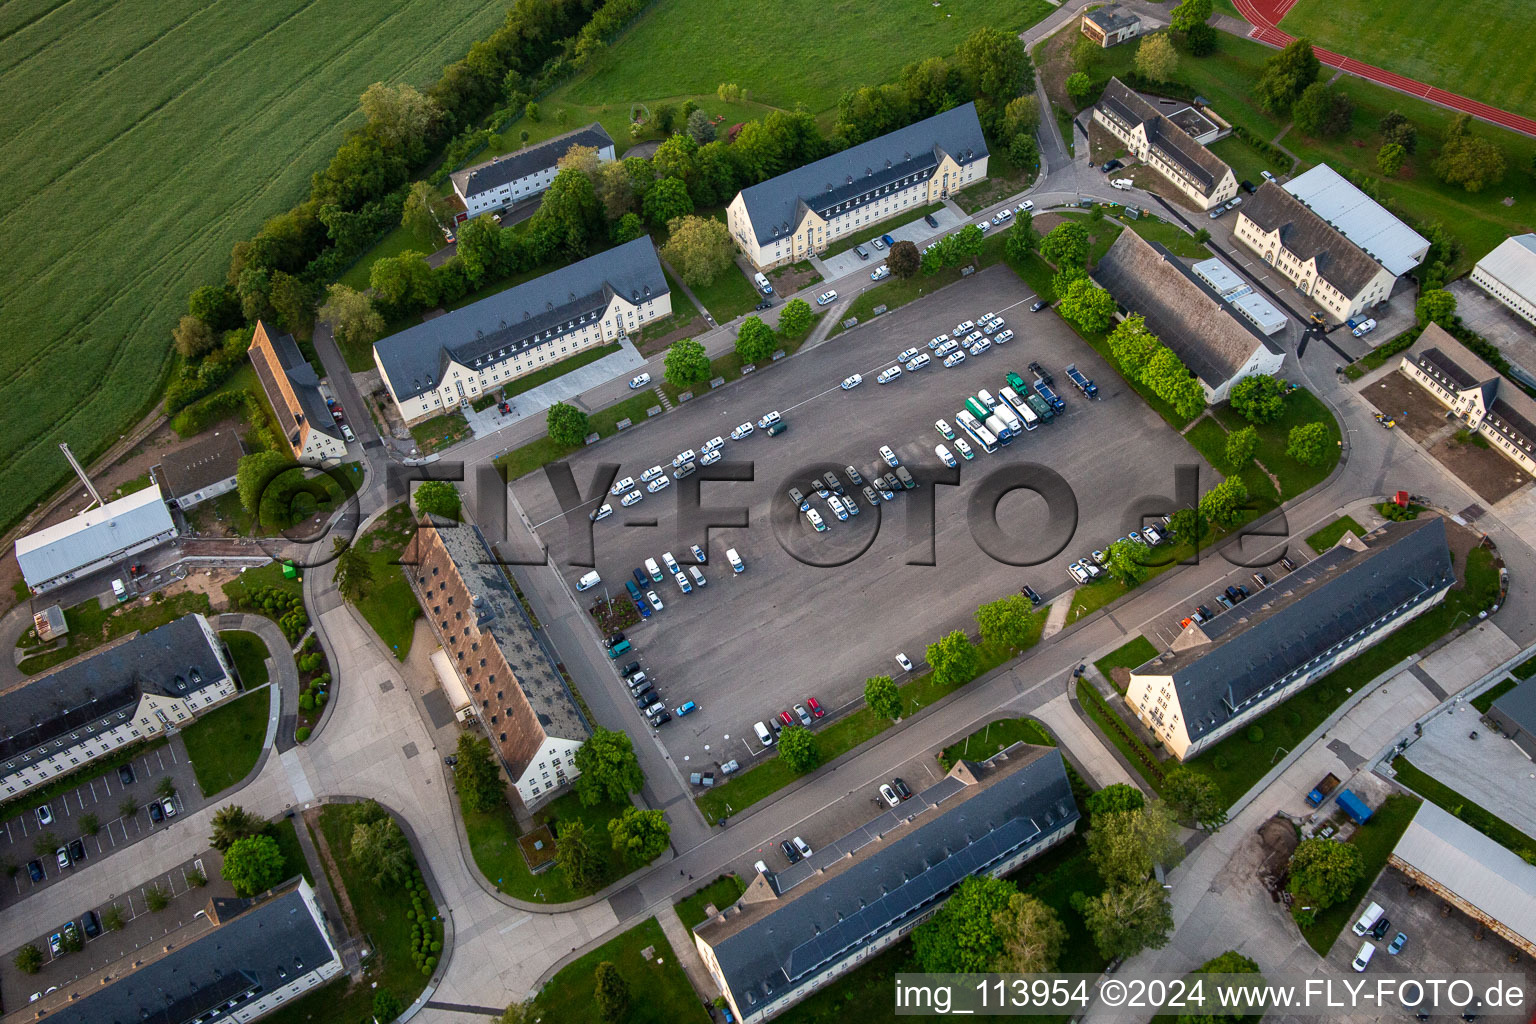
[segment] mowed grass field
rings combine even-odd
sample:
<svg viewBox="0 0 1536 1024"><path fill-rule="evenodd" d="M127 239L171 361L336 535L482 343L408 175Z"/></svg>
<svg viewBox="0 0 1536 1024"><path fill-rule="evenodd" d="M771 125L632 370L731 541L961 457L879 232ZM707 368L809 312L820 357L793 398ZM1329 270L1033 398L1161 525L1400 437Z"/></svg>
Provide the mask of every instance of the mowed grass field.
<svg viewBox="0 0 1536 1024"><path fill-rule="evenodd" d="M224 0L129 0L109 5L15 0L0 7L0 249L5 254L0 292L0 529L13 523L69 474L56 443L67 440L81 458L97 455L157 402L169 361L171 331L193 286L222 281L231 245L307 194L311 173L324 167L357 112L358 95L373 81L407 81L424 87L504 18L504 0L271 0L258 4Z"/></svg>
<svg viewBox="0 0 1536 1024"><path fill-rule="evenodd" d="M1529 0L1415 0L1411 3L1384 4L1376 0L1298 0L1281 21L1282 29L1328 49L1441 88L1526 116L1536 116L1536 48L1523 28L1533 10Z"/></svg>

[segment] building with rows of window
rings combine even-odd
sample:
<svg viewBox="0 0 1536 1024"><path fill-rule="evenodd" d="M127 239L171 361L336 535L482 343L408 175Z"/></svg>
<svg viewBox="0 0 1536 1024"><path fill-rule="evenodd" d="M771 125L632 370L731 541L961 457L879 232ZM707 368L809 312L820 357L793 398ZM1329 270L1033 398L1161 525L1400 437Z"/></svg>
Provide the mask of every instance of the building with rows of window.
<svg viewBox="0 0 1536 1024"><path fill-rule="evenodd" d="M652 241L647 235L384 338L373 345L375 363L403 420L409 425L455 409L524 375L545 368L582 351L614 342L671 313L670 292Z"/></svg>
<svg viewBox="0 0 1536 1024"><path fill-rule="evenodd" d="M536 637L505 573L477 526L439 521L422 521L403 561L424 613L472 705L474 716L492 744L524 804L532 809L544 803L578 776L573 757L591 731L566 683Z"/></svg>
<svg viewBox="0 0 1536 1024"><path fill-rule="evenodd" d="M1361 538L1347 532L1334 547L1206 621L1188 625L1167 650L1131 671L1125 694L1126 705L1176 759L1188 760L1440 603L1456 581L1443 518L1425 514L1415 521L1386 524Z"/></svg>
<svg viewBox="0 0 1536 1024"><path fill-rule="evenodd" d="M227 652L204 615L194 613L90 654L0 694L0 794L9 799L125 747L190 725L197 715L237 694L237 679Z"/></svg>
<svg viewBox="0 0 1536 1024"><path fill-rule="evenodd" d="M1093 112L1093 119L1128 147L1135 158L1159 174L1200 209L1208 210L1233 198L1237 192L1237 181L1231 168L1178 124L1116 78L1111 78ZM1202 115L1197 120L1202 126L1214 124Z"/></svg>
<svg viewBox="0 0 1536 1024"><path fill-rule="evenodd" d="M279 428L296 461L312 465L335 464L345 458L347 442L331 411L321 390L319 377L290 335L276 333L265 321L258 320L249 352L252 365L277 418Z"/></svg>
<svg viewBox="0 0 1536 1024"><path fill-rule="evenodd" d="M1536 476L1536 402L1513 382L1505 379L1492 367L1437 324L1430 323L1404 355L1399 370L1426 390L1472 431L1486 439L1492 448L1516 463L1525 472Z"/></svg>
<svg viewBox="0 0 1536 1024"><path fill-rule="evenodd" d="M1526 233L1506 239L1477 262L1470 275L1470 280L1491 296L1528 322L1536 323L1536 233Z"/></svg>
<svg viewBox="0 0 1536 1024"><path fill-rule="evenodd" d="M740 191L727 208L727 226L740 249L760 271L823 253L833 241L887 219L940 201L960 190L986 178L989 155L973 102L965 104Z"/></svg>
<svg viewBox="0 0 1536 1024"><path fill-rule="evenodd" d="M595 122L587 126L453 173L450 178L456 196L464 209L456 214L455 221L462 221L490 211L500 210L540 194L548 188L558 172L558 162L573 147L589 147L596 150L599 162L615 160L614 142L600 123Z"/></svg>

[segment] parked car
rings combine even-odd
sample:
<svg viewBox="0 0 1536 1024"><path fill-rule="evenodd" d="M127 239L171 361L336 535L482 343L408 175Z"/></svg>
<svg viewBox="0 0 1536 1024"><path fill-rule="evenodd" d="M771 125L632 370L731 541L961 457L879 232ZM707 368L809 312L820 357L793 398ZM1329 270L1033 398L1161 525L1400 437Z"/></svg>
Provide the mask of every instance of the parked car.
<svg viewBox="0 0 1536 1024"><path fill-rule="evenodd" d="M883 250L886 248L886 244L882 238L876 238L871 240L871 245L877 250Z"/></svg>
<svg viewBox="0 0 1536 1024"><path fill-rule="evenodd" d="M904 801L908 799L912 796L912 792L901 777L897 777L892 780L892 785L900 799Z"/></svg>
<svg viewBox="0 0 1536 1024"><path fill-rule="evenodd" d="M1016 212L1028 212L1034 210L1034 203L1030 200L1026 199L1016 208Z"/></svg>
<svg viewBox="0 0 1536 1024"><path fill-rule="evenodd" d="M647 490L651 493L658 493L670 486L672 481L670 477L662 476L650 482L647 486Z"/></svg>
<svg viewBox="0 0 1536 1024"><path fill-rule="evenodd" d="M1089 579L1089 574L1081 562L1073 562L1066 568L1071 578L1078 584L1086 584Z"/></svg>
<svg viewBox="0 0 1536 1024"><path fill-rule="evenodd" d="M1048 305L1046 301L1042 299L1038 299L1030 306L1031 312L1037 312L1045 309Z"/></svg>
<svg viewBox="0 0 1536 1024"><path fill-rule="evenodd" d="M840 385L843 390L851 390L861 384L863 379L861 374L855 373L844 379Z"/></svg>
<svg viewBox="0 0 1536 1024"><path fill-rule="evenodd" d="M34 883L38 883L44 881L46 877L40 860L36 859L31 859L27 865L29 876Z"/></svg>
<svg viewBox="0 0 1536 1024"><path fill-rule="evenodd" d="M904 671L909 672L913 671L913 664L907 656L903 653L898 653L895 658L899 665Z"/></svg>
<svg viewBox="0 0 1536 1024"><path fill-rule="evenodd" d="M95 910L88 910L82 915L81 922L82 930L88 939L97 938L101 933L101 922Z"/></svg>
<svg viewBox="0 0 1536 1024"><path fill-rule="evenodd" d="M879 792L881 797L889 807L895 807L899 805L900 799L890 785L882 783L879 787Z"/></svg>
<svg viewBox="0 0 1536 1024"><path fill-rule="evenodd" d="M813 854L813 850L802 838L797 835L792 838L792 842L802 857L808 857Z"/></svg>
<svg viewBox="0 0 1536 1024"><path fill-rule="evenodd" d="M935 447L935 452L944 464L951 468L957 468L957 462L954 456L945 445L940 444Z"/></svg>
<svg viewBox="0 0 1536 1024"><path fill-rule="evenodd" d="M50 807L46 804L42 804L36 808L36 817L40 826L46 827L52 824L54 819Z"/></svg>
<svg viewBox="0 0 1536 1024"><path fill-rule="evenodd" d="M941 334L930 340L927 344L928 349L935 352L944 344L951 340L948 334L941 333Z"/></svg>
<svg viewBox="0 0 1536 1024"><path fill-rule="evenodd" d="M784 840L780 842L780 847L791 864L798 863L803 857L789 840Z"/></svg>
<svg viewBox="0 0 1536 1024"><path fill-rule="evenodd" d="M950 354L944 358L943 363L944 367L948 368L952 368L959 365L965 361L966 355L962 352L957 351Z"/></svg>
<svg viewBox="0 0 1536 1024"><path fill-rule="evenodd" d="M597 509L589 513L589 520L595 522L605 518L613 514L612 504L604 503Z"/></svg>
<svg viewBox="0 0 1536 1024"><path fill-rule="evenodd" d="M871 281L878 281L882 280L890 275L890 268L883 264L870 273Z"/></svg>
<svg viewBox="0 0 1536 1024"><path fill-rule="evenodd" d="M55 851L57 864L60 869L70 869L73 865L73 861L67 848L61 846Z"/></svg>
<svg viewBox="0 0 1536 1024"><path fill-rule="evenodd" d="M632 389L639 389L649 384L652 379L649 373L645 372L631 379L628 386Z"/></svg>
<svg viewBox="0 0 1536 1024"><path fill-rule="evenodd" d="M900 465L900 460L889 446L882 445L879 449L879 454L889 467L895 468Z"/></svg>
<svg viewBox="0 0 1536 1024"><path fill-rule="evenodd" d="M1043 599L1030 585L1026 584L1021 587L1020 593L1028 599L1032 605L1037 607L1042 604Z"/></svg>
<svg viewBox="0 0 1536 1024"><path fill-rule="evenodd" d="M876 379L878 384L884 385L898 379L901 375L902 371L899 366L891 366L880 373Z"/></svg>
<svg viewBox="0 0 1536 1024"><path fill-rule="evenodd" d="M931 361L931 356L926 353L920 353L905 364L905 368L910 372L915 372L927 366Z"/></svg>
<svg viewBox="0 0 1536 1024"><path fill-rule="evenodd" d="M644 494L640 490L636 489L624 495L620 500L623 507L630 507L638 503L644 498Z"/></svg>
<svg viewBox="0 0 1536 1024"><path fill-rule="evenodd" d="M1387 948L1389 954L1394 956L1399 954L1405 945L1408 937L1402 932L1398 932Z"/></svg>
<svg viewBox="0 0 1536 1024"><path fill-rule="evenodd" d="M68 843L68 849L71 857L75 862L84 861L87 857L86 850L82 838L77 838Z"/></svg>
<svg viewBox="0 0 1536 1024"><path fill-rule="evenodd" d="M615 482L610 489L610 495L617 496L634 487L636 480L632 477L625 477Z"/></svg>
<svg viewBox="0 0 1536 1024"><path fill-rule="evenodd" d="M837 294L835 290L830 290L818 296L816 301L818 305L827 305L837 300Z"/></svg>
<svg viewBox="0 0 1536 1024"><path fill-rule="evenodd" d="M806 704L814 718L818 718L823 717L825 713L824 709L814 697L807 697Z"/></svg>
<svg viewBox="0 0 1536 1024"><path fill-rule="evenodd" d="M753 433L754 427L751 422L744 422L734 429L730 435L733 440L741 440Z"/></svg>
<svg viewBox="0 0 1536 1024"><path fill-rule="evenodd" d="M168 797L163 799L160 803L164 810L165 816L168 818L174 817L177 812L173 797Z"/></svg>
<svg viewBox="0 0 1536 1024"><path fill-rule="evenodd" d="M813 720L805 705L796 703L792 708L801 725L808 728L813 724Z"/></svg>
<svg viewBox="0 0 1536 1024"><path fill-rule="evenodd" d="M969 444L964 438L957 437L953 439L957 450L965 460L970 461L974 459L974 454Z"/></svg>
<svg viewBox="0 0 1536 1024"><path fill-rule="evenodd" d="M941 418L935 421L934 425L936 430L947 440L955 440L955 434L947 421Z"/></svg>
<svg viewBox="0 0 1536 1024"><path fill-rule="evenodd" d="M133 784L135 780L135 776L131 764L124 764L119 766L118 771L120 782L124 787Z"/></svg>
<svg viewBox="0 0 1536 1024"><path fill-rule="evenodd" d="M924 215L924 219L928 226L932 228L938 228L938 223L935 217L931 214Z"/></svg>
<svg viewBox="0 0 1536 1024"><path fill-rule="evenodd" d="M816 509L812 508L805 509L805 514L808 520L817 532L824 532L828 529Z"/></svg>

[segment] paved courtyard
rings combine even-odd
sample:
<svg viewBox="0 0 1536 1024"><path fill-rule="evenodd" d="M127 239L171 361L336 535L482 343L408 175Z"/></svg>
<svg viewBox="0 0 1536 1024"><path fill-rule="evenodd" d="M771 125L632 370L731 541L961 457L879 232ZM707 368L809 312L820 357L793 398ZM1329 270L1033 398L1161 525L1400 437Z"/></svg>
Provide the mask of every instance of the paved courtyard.
<svg viewBox="0 0 1536 1024"><path fill-rule="evenodd" d="M931 214L939 226L931 228L921 216L898 226L889 226L886 231L895 241L913 241L920 249L931 241L957 230L966 223L966 219L954 210L947 207ZM845 252L819 260L826 269L822 276L828 281L861 271L868 273L883 263L887 252L864 243L871 259L863 261L851 247Z"/></svg>

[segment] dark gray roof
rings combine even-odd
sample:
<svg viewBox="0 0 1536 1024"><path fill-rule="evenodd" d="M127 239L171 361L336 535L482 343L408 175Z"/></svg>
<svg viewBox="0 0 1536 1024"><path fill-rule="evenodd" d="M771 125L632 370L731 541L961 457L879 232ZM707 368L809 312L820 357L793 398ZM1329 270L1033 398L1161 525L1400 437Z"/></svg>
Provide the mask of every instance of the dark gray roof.
<svg viewBox="0 0 1536 1024"><path fill-rule="evenodd" d="M1127 310L1144 315L1148 329L1173 351L1194 374L1214 389L1232 378L1261 346L1278 355L1284 351L1245 319L1234 315L1217 294L1162 245L1145 240L1128 225L1097 264L1092 276Z"/></svg>
<svg viewBox="0 0 1536 1024"><path fill-rule="evenodd" d="M781 996L801 980L901 926L914 915L939 902L964 878L984 871L1079 817L1059 751L1015 745L981 765L965 763L981 782L960 786L925 820L888 834L882 843L863 844L868 851L835 860L837 845L816 852L810 860L826 873L798 894L763 903L739 904L724 921L708 921L696 931L709 944L743 1011ZM1016 762L1034 756L1020 767Z"/></svg>
<svg viewBox="0 0 1536 1024"><path fill-rule="evenodd" d="M928 175L946 153L962 166L990 155L972 102L952 109L741 190L741 196L760 245L791 234L807 208L820 212L915 174Z"/></svg>
<svg viewBox="0 0 1536 1024"><path fill-rule="evenodd" d="M1143 124L1149 142L1186 172L1207 197L1211 194L1231 170L1228 165L1117 78L1112 78L1101 96L1098 106L1129 130Z"/></svg>
<svg viewBox="0 0 1536 1024"><path fill-rule="evenodd" d="M262 903L139 969L114 969L117 979L96 988L48 1013L47 1020L56 1024L184 1024L234 998L243 1003L262 994L270 994L334 958L333 951L298 888Z"/></svg>
<svg viewBox="0 0 1536 1024"><path fill-rule="evenodd" d="M1316 257L1319 275L1347 296L1356 296L1383 268L1379 263L1283 187L1273 181L1265 181L1238 211L1267 232L1278 230L1284 247L1303 261Z"/></svg>
<svg viewBox="0 0 1536 1024"><path fill-rule="evenodd" d="M303 355L291 334L279 335L268 329L268 335L279 364L278 369L285 374L299 402L304 419L310 428L339 440L344 439L319 389L319 379L313 367ZM301 445L302 441L300 437L290 437L290 442ZM281 396L268 396L276 406Z"/></svg>
<svg viewBox="0 0 1536 1024"><path fill-rule="evenodd" d="M1492 709L1497 711L1512 721L1523 731L1536 736L1536 677L1521 683L1495 700L1492 705Z"/></svg>
<svg viewBox="0 0 1536 1024"><path fill-rule="evenodd" d="M1425 601L1456 582L1442 517L1427 515L1413 522L1387 524L1366 536L1364 550L1338 545L1200 627L1210 641L1159 656L1134 670L1137 674L1172 676L1187 731L1192 740L1206 734L1268 695L1287 677L1379 620Z"/></svg>
<svg viewBox="0 0 1536 1024"><path fill-rule="evenodd" d="M1454 391L1480 390L1488 415L1485 421L1530 457L1536 457L1536 401L1512 380L1507 380L1493 367L1438 324L1431 323L1424 329L1419 338L1404 354L1405 360L1415 363L1427 374Z"/></svg>
<svg viewBox="0 0 1536 1024"><path fill-rule="evenodd" d="M546 342L601 315L615 294L637 304L669 292L652 240L646 235L380 340L373 346L399 401L436 389L451 358L469 367L501 361L521 349Z"/></svg>
<svg viewBox="0 0 1536 1024"><path fill-rule="evenodd" d="M454 173L451 177L459 192L467 198L485 192L555 166L572 146L585 146L600 149L614 146L613 140L599 122L595 122L582 128L492 159Z"/></svg>
<svg viewBox="0 0 1536 1024"><path fill-rule="evenodd" d="M114 728L135 709L143 692L180 697L223 681L226 674L203 628L202 617L192 614L76 661L0 694L0 762L19 757L29 761L53 755L58 748L75 746L88 735Z"/></svg>
<svg viewBox="0 0 1536 1024"><path fill-rule="evenodd" d="M1110 4L1091 11L1083 15L1107 33L1111 33L1130 26L1141 23L1139 17L1133 13L1127 11L1118 4Z"/></svg>
<svg viewBox="0 0 1536 1024"><path fill-rule="evenodd" d="M182 497L235 476L243 450L238 434L235 430L225 429L213 433L164 456L157 468L157 474L171 497Z"/></svg>

